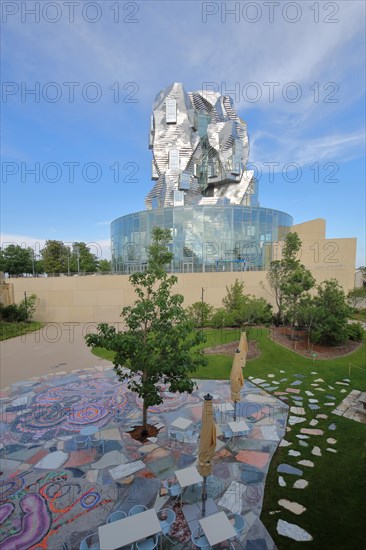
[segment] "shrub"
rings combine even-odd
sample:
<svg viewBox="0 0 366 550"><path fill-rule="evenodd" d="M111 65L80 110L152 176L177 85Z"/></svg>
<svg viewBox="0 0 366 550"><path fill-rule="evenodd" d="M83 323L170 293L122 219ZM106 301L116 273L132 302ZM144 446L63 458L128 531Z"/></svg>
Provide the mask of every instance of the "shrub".
<svg viewBox="0 0 366 550"><path fill-rule="evenodd" d="M347 327L348 338L351 340L356 341L362 341L364 333L363 326L359 323L349 323Z"/></svg>

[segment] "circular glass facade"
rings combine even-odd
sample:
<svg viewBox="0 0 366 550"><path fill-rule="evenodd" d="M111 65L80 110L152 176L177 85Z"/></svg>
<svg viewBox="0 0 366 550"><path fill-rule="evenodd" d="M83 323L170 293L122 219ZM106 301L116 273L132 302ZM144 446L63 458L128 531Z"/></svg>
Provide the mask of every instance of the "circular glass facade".
<svg viewBox="0 0 366 550"><path fill-rule="evenodd" d="M145 270L147 259L147 249L150 243L153 226L170 229L172 237L169 247L175 256L169 270L176 272L235 271L267 269L271 260L276 259L276 251L272 243L283 240L293 224L292 216L280 211L261 207L224 205L226 206L198 206L170 207L142 211L119 217L111 223L112 260L113 271L126 274Z"/></svg>

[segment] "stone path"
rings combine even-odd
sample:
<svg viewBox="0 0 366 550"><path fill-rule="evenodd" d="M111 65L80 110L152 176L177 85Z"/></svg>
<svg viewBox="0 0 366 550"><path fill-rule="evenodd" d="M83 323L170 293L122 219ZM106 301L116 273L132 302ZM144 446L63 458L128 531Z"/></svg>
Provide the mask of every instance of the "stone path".
<svg viewBox="0 0 366 550"><path fill-rule="evenodd" d="M191 443L171 442L167 428L179 416L192 420L199 428L202 411L203 395L209 392L214 396L214 403L230 402L230 382L204 381L198 383L198 389L191 395L172 394L165 387L163 404L149 408L149 423L162 425L156 440L140 444L126 432L141 421L142 404L135 394L127 391L126 385L118 382L111 367L97 367L66 374L58 373L13 384L0 392L0 523L0 545L3 550L34 548L62 549L62 541L71 549L78 549L81 540L105 523L110 513L117 509L127 512L138 502L157 509L172 506L178 516L171 535L177 550L190 547L190 529L179 505L168 496L161 496L167 483L175 481L174 471L194 464L198 453L198 441ZM285 434L288 409L287 404L246 380L238 413L250 428L247 436L228 439L218 436L212 476L208 480L208 495L218 508L229 514L235 511L243 516L246 524L241 538L244 549L273 550L275 546L260 518L266 477L271 458ZM95 426L105 447L76 449L75 438L85 426ZM185 501L200 502L201 491L193 488L185 492ZM164 548L171 548L170 543L164 539ZM38 529L28 529L33 523Z"/></svg>
<svg viewBox="0 0 366 550"><path fill-rule="evenodd" d="M293 431L300 447L295 448L296 444L284 439L280 442L280 447L285 447L290 463L284 462L277 467L278 477L278 484L284 497L277 502L281 508L291 512L298 523L290 523L279 517L277 524L277 532L284 537L299 541L310 541L314 537L301 526L301 519L306 512L306 508L301 504L301 492L308 489L309 483L306 477L311 468L316 470L317 461L326 453L337 454L337 439L330 436L337 430L337 423L330 421L329 415L333 414L360 421L360 415L354 409L358 403L361 392L353 390L344 398L350 388L350 379L346 378L336 381L334 386L327 385L323 379L319 377L315 370L306 375L307 382L311 380L310 385L312 390L301 390L305 375L301 374L289 375L281 379L273 391L274 395L289 405L289 414L287 432ZM285 499L287 487L299 489L299 502L293 502ZM270 391L266 380L249 376L250 380L260 387L266 387L266 391ZM270 372L267 379L272 379L274 375ZM269 513L281 513L280 509ZM284 370L280 373L286 374Z"/></svg>

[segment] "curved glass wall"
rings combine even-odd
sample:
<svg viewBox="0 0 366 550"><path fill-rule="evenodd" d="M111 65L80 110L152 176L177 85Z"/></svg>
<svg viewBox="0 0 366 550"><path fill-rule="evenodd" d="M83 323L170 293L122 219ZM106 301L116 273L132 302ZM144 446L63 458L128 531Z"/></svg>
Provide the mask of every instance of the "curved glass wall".
<svg viewBox="0 0 366 550"><path fill-rule="evenodd" d="M276 259L276 254L272 243L283 240L293 224L293 217L283 212L263 207L227 205L223 206L198 206L170 207L141 211L118 218L111 223L112 263L114 272L128 274L146 269L147 251L151 238L151 233L154 226L171 229L172 239L169 247L175 256L168 271L178 272L229 271L258 270L266 269L272 259Z"/></svg>

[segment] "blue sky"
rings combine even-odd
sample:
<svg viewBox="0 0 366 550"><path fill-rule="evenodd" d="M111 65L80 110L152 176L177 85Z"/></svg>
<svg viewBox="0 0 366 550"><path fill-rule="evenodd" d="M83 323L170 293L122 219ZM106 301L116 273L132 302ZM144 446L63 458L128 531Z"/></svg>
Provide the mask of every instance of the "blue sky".
<svg viewBox="0 0 366 550"><path fill-rule="evenodd" d="M39 14L35 2L2 1L2 181L1 235L3 243L13 242L42 248L45 239L93 242L92 249L102 258L109 258L109 223L118 216L144 209L144 198L152 186L150 177L151 155L147 145L150 112L156 94L172 82L182 82L188 91L210 87L233 96L238 113L247 123L250 142L250 164L261 171L259 200L262 206L280 209L293 215L295 224L319 217L327 219L327 238L358 237L357 265L365 265L365 174L364 151L365 127L365 5L364 1L310 2L237 2L161 1L129 2L104 0L99 2L74 2L73 9L66 2L39 2Z"/></svg>

